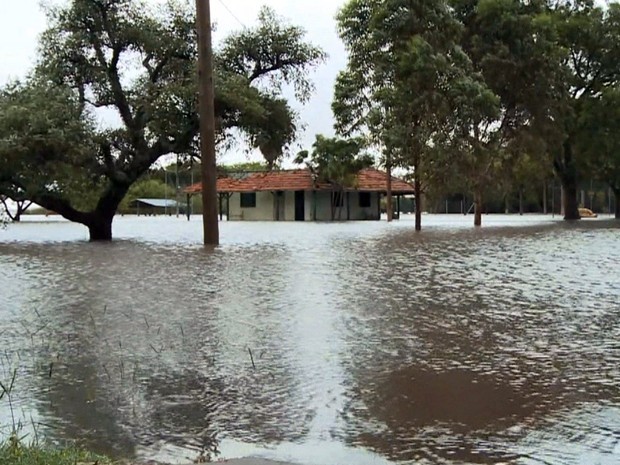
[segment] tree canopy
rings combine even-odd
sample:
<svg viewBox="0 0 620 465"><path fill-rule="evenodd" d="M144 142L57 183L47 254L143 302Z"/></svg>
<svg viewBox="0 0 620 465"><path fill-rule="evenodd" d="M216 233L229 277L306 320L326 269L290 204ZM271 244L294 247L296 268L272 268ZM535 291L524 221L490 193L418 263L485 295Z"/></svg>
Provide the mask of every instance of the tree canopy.
<svg viewBox="0 0 620 465"><path fill-rule="evenodd" d="M343 134L365 133L384 152L387 166L402 166L412 168L417 199L421 197L423 181L429 181L438 168L439 154L448 152L442 149L443 144L458 137L462 143L464 134L470 135L471 127L495 111L495 97L472 67L471 61L460 45L462 27L448 3L443 1L418 0L413 2L402 0L350 0L338 14L339 32L349 52L349 60L346 70L341 73L337 81L333 106L339 132ZM416 229L421 229L421 202L416 202Z"/></svg>
<svg viewBox="0 0 620 465"><path fill-rule="evenodd" d="M528 182L541 182L553 170L564 188L565 219L579 218L577 191L580 176L589 171L601 178L616 176L601 159L613 160L610 147L600 147L601 134L611 125L602 122L600 113L611 110L601 102L613 100L610 89L617 89L620 70L620 6L614 3L604 7L595 6L591 0L534 1L512 0L452 0L439 2L426 0L349 0L337 15L339 31L349 54L348 66L338 77L333 105L338 133L345 135L363 134L383 152L386 166L400 166L412 171L417 198L432 185L465 185L474 195L479 225L483 193L493 187L521 190L526 176L533 176ZM599 147L596 158L593 147Z"/></svg>
<svg viewBox="0 0 620 465"><path fill-rule="evenodd" d="M357 175L362 169L374 166L374 158L364 151L365 141L360 138L343 139L326 137L322 135L317 135L311 151L300 151L295 160L296 164L306 164L319 182L330 183L335 189L334 195L339 196L338 199L342 200L345 189L354 187L357 180ZM342 201L332 201L332 219L335 219L337 205L342 206ZM337 212L341 213L341 207Z"/></svg>
<svg viewBox="0 0 620 465"><path fill-rule="evenodd" d="M89 228L91 239L111 240L111 225L116 209L132 184L160 158L170 153L194 154L198 129L197 100L197 42L194 10L184 3L170 2L158 10L141 1L119 0L73 0L67 5L48 10L48 27L41 40L39 64L29 79L5 88L0 96L0 156L2 167L0 193L20 195ZM292 84L303 102L313 89L308 72L326 57L320 49L304 41L304 32L301 28L285 24L270 9L262 9L258 19L258 26L246 29L225 39L216 53L216 94L215 109L219 144L227 145L234 135L242 134L252 147L260 148L271 166L284 155L297 133L298 117L281 94L283 84ZM118 116L119 125L104 128L95 122L100 108L112 109Z"/></svg>

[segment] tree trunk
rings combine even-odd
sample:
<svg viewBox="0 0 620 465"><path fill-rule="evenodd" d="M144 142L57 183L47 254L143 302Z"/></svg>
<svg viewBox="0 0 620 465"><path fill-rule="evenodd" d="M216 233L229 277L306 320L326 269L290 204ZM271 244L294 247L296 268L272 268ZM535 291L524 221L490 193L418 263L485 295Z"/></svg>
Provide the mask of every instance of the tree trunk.
<svg viewBox="0 0 620 465"><path fill-rule="evenodd" d="M523 194L523 190L521 187L519 190L519 212L520 216L523 216L524 214Z"/></svg>
<svg viewBox="0 0 620 465"><path fill-rule="evenodd" d="M578 186L576 162L573 155L571 142L568 138L563 145L562 157L554 160L554 166L562 184L562 203L564 218L566 220L579 220L580 216L578 208Z"/></svg>
<svg viewBox="0 0 620 465"><path fill-rule="evenodd" d="M543 212L546 216L548 213L548 199L547 184L546 181L543 185Z"/></svg>
<svg viewBox="0 0 620 465"><path fill-rule="evenodd" d="M393 219L393 210L392 187L392 182L391 163L388 161L386 164L387 177L386 198L386 205L387 221L392 223Z"/></svg>
<svg viewBox="0 0 620 465"><path fill-rule="evenodd" d="M474 193L474 201L475 209L474 222L474 226L478 227L482 226L482 218L483 198L482 193L478 188Z"/></svg>
<svg viewBox="0 0 620 465"><path fill-rule="evenodd" d="M112 241L112 225L114 216L114 212L103 213L97 212L93 212L90 219L85 223L89 230L90 241Z"/></svg>
<svg viewBox="0 0 620 465"><path fill-rule="evenodd" d="M577 220L581 219L578 208L578 195L577 182L575 178L571 178L569 179L562 179L563 189L563 199L562 197L564 214L564 220Z"/></svg>
<svg viewBox="0 0 620 465"><path fill-rule="evenodd" d="M614 189L616 188L613 189L615 200L615 219L619 219L620 221L620 189Z"/></svg>
<svg viewBox="0 0 620 465"><path fill-rule="evenodd" d="M414 168L414 185L415 207L415 231L421 231L422 227L422 201L421 176L419 170L419 164L416 157Z"/></svg>
<svg viewBox="0 0 620 465"><path fill-rule="evenodd" d="M51 194L43 194L34 196L32 200L36 203L49 210L54 211L70 221L82 224L88 228L91 241L112 241L112 223L118 207L129 189L130 183L122 184L115 183L109 185L106 191L100 198L95 209L90 212L85 212L79 211L72 207L69 201Z"/></svg>

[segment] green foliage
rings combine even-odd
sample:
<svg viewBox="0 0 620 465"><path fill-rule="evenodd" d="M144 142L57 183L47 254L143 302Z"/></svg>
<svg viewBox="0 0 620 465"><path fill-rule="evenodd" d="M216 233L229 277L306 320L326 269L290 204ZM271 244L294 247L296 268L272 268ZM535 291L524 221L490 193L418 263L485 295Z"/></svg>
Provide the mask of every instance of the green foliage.
<svg viewBox="0 0 620 465"><path fill-rule="evenodd" d="M170 197L170 186L166 186L165 183L158 179L146 179L139 181L133 185L128 192L127 199L130 201L140 198L165 198L167 193Z"/></svg>
<svg viewBox="0 0 620 465"><path fill-rule="evenodd" d="M312 147L312 152L304 151L300 152L295 160L297 164L305 163L312 172L316 181L331 184L335 191L332 195L338 196L342 199L346 188L356 188L357 176L362 169L370 167L374 164L374 157L362 151L366 144L363 138L351 138L347 139L329 138L322 135L317 135ZM331 203L331 219L335 220L337 210L339 220L342 214L342 207L344 202L339 202L334 199Z"/></svg>
<svg viewBox="0 0 620 465"><path fill-rule="evenodd" d="M0 445L0 462L4 465L74 465L78 463L86 463L111 464L112 462L104 457L86 452L77 448L66 448L62 449L53 447L44 447L36 445L29 446L22 444L15 438L12 438L4 444Z"/></svg>
<svg viewBox="0 0 620 465"><path fill-rule="evenodd" d="M262 162L243 162L239 163L218 166L218 171L226 173L243 172L252 172L265 171L269 170L269 166Z"/></svg>
<svg viewBox="0 0 620 465"><path fill-rule="evenodd" d="M580 114L579 125L578 149L587 161L589 171L602 181L606 182L615 192L620 193L620 134L618 130L620 126L620 87L604 89L599 95L585 100Z"/></svg>
<svg viewBox="0 0 620 465"><path fill-rule="evenodd" d="M264 6L259 13L258 24L255 28L243 30L228 37L216 55L218 78L227 83L227 89L219 95L216 111L224 123L229 122L229 126L243 129L251 146L260 149L270 170L281 159L294 139L297 132L297 116L285 99L277 96L286 84L293 86L297 97L302 103L308 100L314 88L309 78L309 70L324 60L327 56L321 49L303 41L305 32L302 28L287 24L270 9Z"/></svg>
<svg viewBox="0 0 620 465"><path fill-rule="evenodd" d="M341 189L355 187L355 181L360 170L373 166L374 160L372 156L363 152L365 144L362 138L343 139L326 137L322 135L317 135L311 153L304 151L300 152L295 161L298 165L304 163L316 174L319 181L335 184Z"/></svg>
<svg viewBox="0 0 620 465"><path fill-rule="evenodd" d="M246 77L250 81L267 79L273 90L280 91L284 85L292 85L296 92L297 98L303 102L308 100L314 88L312 83L309 79L309 65L315 65L324 60L327 56L320 48L304 42L305 32L303 28L286 24L269 7L262 7L259 13L258 26L252 29L245 29L230 36L225 40L222 48L218 53L218 66L224 72ZM277 70L283 70L278 74L271 74Z"/></svg>
<svg viewBox="0 0 620 465"><path fill-rule="evenodd" d="M33 198L45 193L56 196L65 196L83 199L96 194L102 173L97 169L97 162L93 154L96 150L93 120L83 110L78 100L67 87L56 86L46 82L31 79L24 83L13 83L0 91L0 193L15 200Z"/></svg>
<svg viewBox="0 0 620 465"><path fill-rule="evenodd" d="M492 123L498 111L498 99L476 71L460 44L463 29L447 2L424 0L350 0L338 14L339 31L349 53L349 62L346 70L338 76L333 107L339 132L343 134L366 133L384 153L386 165L412 169L417 192L421 192L423 181L429 183L445 174L455 163L467 159L470 164L476 164L484 151L491 154ZM489 130L489 134L480 134L479 128L483 126ZM416 216L416 228L420 228L421 216Z"/></svg>
<svg viewBox="0 0 620 465"><path fill-rule="evenodd" d="M26 84L6 88L0 104L0 155L6 173L0 173L0 193L7 193L6 189L19 189L23 196L59 213L71 220L98 228L103 220L109 227L114 213L131 186L161 157L170 153L195 155L198 129L197 100L197 42L194 10L190 4L171 1L156 10L145 2L124 0L72 0L69 4L48 9L49 25L41 40L40 58L35 77ZM226 39L216 54L217 69L215 110L219 143L227 144L235 134L244 135L252 147L260 148L271 167L284 155L297 133L297 115L281 95L282 85L292 84L301 100L307 99L312 86L308 78L309 70L324 59L323 51L305 42L303 29L282 23L271 10L262 9L257 27L246 29ZM121 124L118 128L95 129L90 114L98 108L110 108L119 113ZM42 156L45 164L41 170L36 163ZM21 98L26 104L12 102Z"/></svg>

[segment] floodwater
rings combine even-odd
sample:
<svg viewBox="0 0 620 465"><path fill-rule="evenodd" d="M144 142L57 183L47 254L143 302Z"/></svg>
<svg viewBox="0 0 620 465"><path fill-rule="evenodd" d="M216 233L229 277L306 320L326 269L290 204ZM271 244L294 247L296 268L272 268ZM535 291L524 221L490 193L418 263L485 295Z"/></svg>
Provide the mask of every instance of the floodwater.
<svg viewBox="0 0 620 465"><path fill-rule="evenodd" d="M420 464L620 464L620 226L612 221L586 221L570 225L544 216L488 216L483 230L471 228L472 216L425 216L426 230L417 235L409 218L396 223L222 223L222 246L214 251L201 248L201 219L125 217L115 220L116 241L110 244L88 244L85 229L77 225L34 218L0 232L0 381L6 386L16 372L12 395L0 398L0 435L15 421L27 432L58 441L79 439L88 448L118 456L181 462L217 448L223 458L252 455L318 465L411 463Z"/></svg>

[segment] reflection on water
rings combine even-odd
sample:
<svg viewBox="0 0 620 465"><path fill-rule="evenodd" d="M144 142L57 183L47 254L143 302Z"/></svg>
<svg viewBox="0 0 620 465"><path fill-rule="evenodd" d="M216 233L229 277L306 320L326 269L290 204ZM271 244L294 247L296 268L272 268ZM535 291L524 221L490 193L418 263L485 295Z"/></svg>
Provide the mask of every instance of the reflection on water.
<svg viewBox="0 0 620 465"><path fill-rule="evenodd" d="M410 220L390 225L383 223L315 224L223 223L223 247L209 252L200 247L201 223L173 218L118 218L114 228L119 240L111 244L89 244L81 227L62 222L24 223L0 232L0 381L19 369L12 405L20 418L54 439L82 439L90 448L123 457L191 457L218 447L224 456L252 454L316 464L442 463L613 464L620 459L620 228L612 222L598 221L569 226L543 217L488 217L491 227L476 231L469 226L471 217L427 217L428 230L414 234ZM5 398L0 403L0 425L11 422Z"/></svg>

